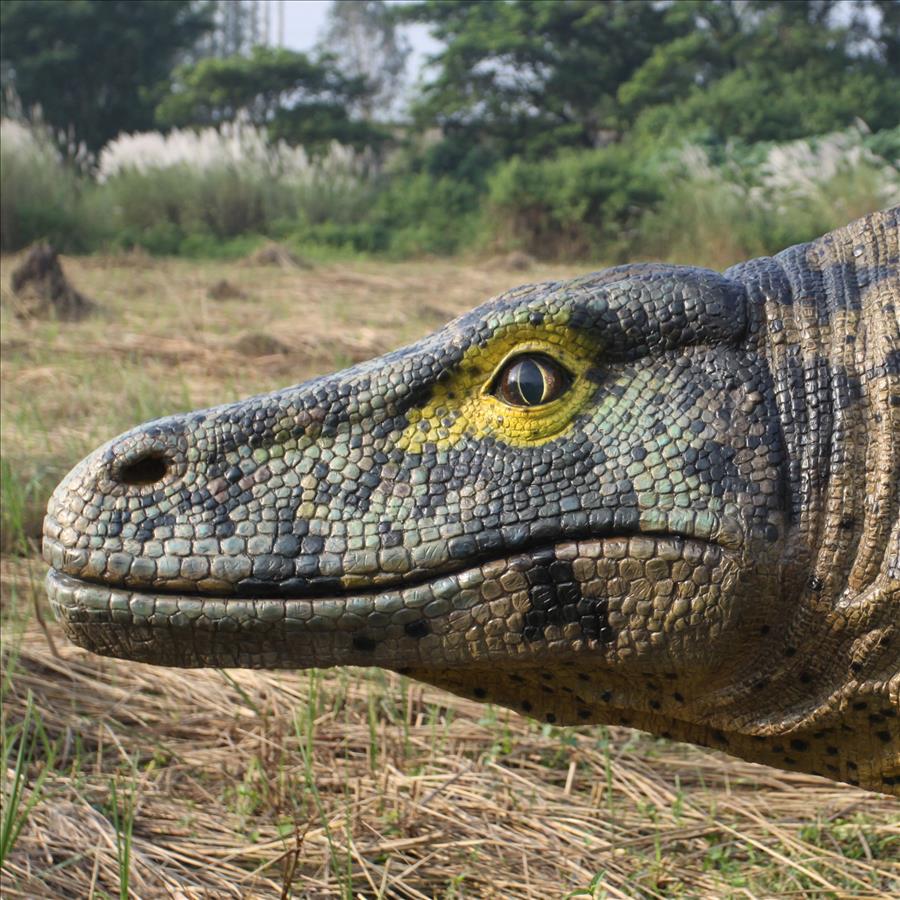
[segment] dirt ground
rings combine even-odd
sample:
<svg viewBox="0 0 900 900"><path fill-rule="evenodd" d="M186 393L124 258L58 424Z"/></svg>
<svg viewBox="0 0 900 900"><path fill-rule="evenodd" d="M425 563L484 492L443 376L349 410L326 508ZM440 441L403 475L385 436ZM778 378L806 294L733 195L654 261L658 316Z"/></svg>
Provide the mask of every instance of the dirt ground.
<svg viewBox="0 0 900 900"><path fill-rule="evenodd" d="M169 670L95 657L67 643L46 607L37 544L43 503L60 476L90 449L139 421L291 384L395 348L514 284L573 275L572 270L454 261L328 263L305 268L164 260L124 256L63 259L66 275L97 307L89 318L71 323L20 316L8 284L15 259L0 261L0 377L2 381L2 611L3 895L12 898L563 898L875 898L900 894L900 810L896 801L810 776L791 774L621 728L553 728L500 709L472 703L376 669L270 673L233 670Z"/></svg>

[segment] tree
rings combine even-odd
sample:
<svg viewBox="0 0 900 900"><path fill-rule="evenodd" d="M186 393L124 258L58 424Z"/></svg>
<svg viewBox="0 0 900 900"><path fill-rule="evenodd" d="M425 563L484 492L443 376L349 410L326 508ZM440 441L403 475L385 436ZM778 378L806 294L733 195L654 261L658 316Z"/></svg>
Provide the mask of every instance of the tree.
<svg viewBox="0 0 900 900"><path fill-rule="evenodd" d="M180 54L192 46L212 25L207 6L184 0L5 0L0 5L0 48L7 85L13 87L26 108L39 104L44 119L53 129L66 132L95 152L119 132L148 129L153 126L155 105Z"/></svg>
<svg viewBox="0 0 900 900"><path fill-rule="evenodd" d="M395 111L405 80L406 65L411 49L408 41L399 31L396 18L383 0L344 0L332 3L329 10L327 23L319 43L320 50L340 58L342 70L350 76L362 78L369 85L369 90L358 102L360 112L365 119L372 120L379 111L382 115Z"/></svg>
<svg viewBox="0 0 900 900"><path fill-rule="evenodd" d="M730 0L703 0L689 4L676 4L668 10L671 17L688 23L691 29L684 37L658 46L645 64L618 92L623 106L645 134L668 133L701 136L722 143L733 137L748 141L793 139L840 129L861 118L874 130L895 124L900 118L900 71L890 58L889 28L878 25L871 4L858 4L860 15L847 19L847 7L834 0L798 3L787 0L741 3Z"/></svg>
<svg viewBox="0 0 900 900"><path fill-rule="evenodd" d="M500 159L519 153L536 159L558 147L596 147L616 137L625 128L616 91L644 64L658 45L678 36L661 4L639 0L556 0L550 3L533 0L501 0L497 2L425 0L399 9L403 20L429 24L433 35L446 46L432 61L438 76L426 86L416 112L422 125L438 125L463 153L482 146Z"/></svg>
<svg viewBox="0 0 900 900"><path fill-rule="evenodd" d="M564 147L595 147L637 132L647 139L700 137L722 143L734 136L748 141L792 139L843 128L860 117L874 130L900 122L900 4L886 0L807 0L679 0L673 4L648 0L493 0L425 0L399 8L403 20L425 23L445 46L432 61L438 76L426 87L416 110L421 127L439 126L444 138L431 152L433 167L458 171L461 166L476 170L513 154L537 160Z"/></svg>
<svg viewBox="0 0 900 900"><path fill-rule="evenodd" d="M196 46L185 62L194 62L211 56L222 57L249 54L256 45L267 43L267 34L261 20L260 0L207 0L212 9L214 27Z"/></svg>
<svg viewBox="0 0 900 900"><path fill-rule="evenodd" d="M218 125L244 115L252 124L269 129L271 137L315 148L333 140L358 146L376 143L384 137L377 128L350 118L346 109L366 95L367 87L362 78L346 76L338 70L332 57L312 58L303 53L279 48L256 47L249 56L233 56L225 59L209 58L178 70L171 91L158 106L157 119L163 126Z"/></svg>

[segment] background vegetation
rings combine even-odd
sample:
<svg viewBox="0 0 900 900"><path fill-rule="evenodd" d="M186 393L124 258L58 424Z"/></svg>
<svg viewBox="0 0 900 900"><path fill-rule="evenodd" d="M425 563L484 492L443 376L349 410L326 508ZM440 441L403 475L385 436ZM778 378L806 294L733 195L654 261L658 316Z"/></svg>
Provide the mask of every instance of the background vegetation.
<svg viewBox="0 0 900 900"><path fill-rule="evenodd" d="M718 265L808 238L867 211L900 201L900 5L886 0L685 0L675 3L628 0L503 0L479 2L347 0L334 6L319 49L311 54L257 45L242 19L249 4L165 0L3 0L1 45L5 86L1 249L14 250L45 236L72 252L136 246L160 254L239 255L263 238L278 239L313 255L359 253L391 256L522 250L545 259L665 257ZM423 78L412 90L404 87L408 24L424 24L441 44Z"/></svg>

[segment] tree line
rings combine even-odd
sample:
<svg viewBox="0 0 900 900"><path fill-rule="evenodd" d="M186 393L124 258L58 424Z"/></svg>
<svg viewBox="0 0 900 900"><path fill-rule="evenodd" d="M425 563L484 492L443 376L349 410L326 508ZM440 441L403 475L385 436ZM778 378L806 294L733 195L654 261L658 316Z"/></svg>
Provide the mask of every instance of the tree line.
<svg viewBox="0 0 900 900"><path fill-rule="evenodd" d="M254 47L248 54L196 59L196 50L214 26L215 3L186 0L1 0L0 49L4 86L15 90L25 107L39 105L48 124L95 151L121 131L223 123L243 114L288 142L314 145L333 140L360 146L399 140L397 124L410 133L439 127L442 139L430 152L430 166L462 173L517 155L535 159L563 148L601 146L630 136L700 138L709 142L783 140L840 129L859 118L873 131L900 123L900 5L892 0L553 0L434 0L394 6L379 0L345 0L334 5L322 47L310 54L279 48ZM430 67L431 76L393 122L375 121L373 113L394 101L388 94L407 53L401 30L409 23L422 23L442 45Z"/></svg>
<svg viewBox="0 0 900 900"><path fill-rule="evenodd" d="M36 108L67 150L83 146L93 155L121 132L216 127L241 119L263 129L271 139L324 155L334 141L391 161L389 171L369 194L363 216L317 224L314 238L376 253L400 245L441 253L464 245L476 213L503 217L510 244L612 254L646 210L652 212L668 188L660 167L676 147L699 146L711 164L752 158L756 148L857 127L871 136L879 156L896 164L900 147L900 4L894 0L423 0L409 3L351 0L334 3L317 49L306 54L281 47L255 46L240 35L241 0L0 0L0 67L6 112L15 97L24 109ZM416 85L405 77L411 25L425 26L439 46ZM229 34L215 36L227 12Z"/></svg>

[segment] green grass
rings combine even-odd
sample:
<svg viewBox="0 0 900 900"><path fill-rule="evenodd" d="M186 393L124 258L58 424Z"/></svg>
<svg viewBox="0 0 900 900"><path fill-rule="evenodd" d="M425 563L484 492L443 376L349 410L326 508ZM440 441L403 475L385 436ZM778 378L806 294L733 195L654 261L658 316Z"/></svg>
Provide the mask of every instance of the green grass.
<svg viewBox="0 0 900 900"><path fill-rule="evenodd" d="M32 695L28 693L22 722L10 722L4 717L2 728L2 745L3 769L1 775L0 791L3 801L3 810L0 816L0 868L6 860L13 849L32 810L41 800L44 786L48 773L52 770L56 749L51 744L41 721L40 715L35 709ZM34 777L29 777L29 771L39 759L43 763ZM7 660L7 665L11 663L14 668L14 661Z"/></svg>
<svg viewBox="0 0 900 900"><path fill-rule="evenodd" d="M135 784L132 776L130 781L109 778L109 815L115 832L116 848L116 859L118 870L118 891L120 900L128 900L130 893L129 889L131 869L132 841L135 813Z"/></svg>

